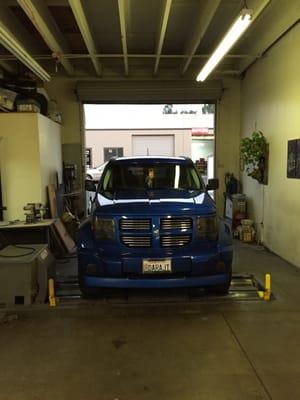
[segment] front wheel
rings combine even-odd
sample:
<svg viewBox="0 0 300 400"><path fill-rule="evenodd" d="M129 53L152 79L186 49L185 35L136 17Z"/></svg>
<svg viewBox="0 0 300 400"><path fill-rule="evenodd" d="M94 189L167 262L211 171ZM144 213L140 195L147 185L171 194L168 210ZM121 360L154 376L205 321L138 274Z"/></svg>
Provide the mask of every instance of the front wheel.
<svg viewBox="0 0 300 400"><path fill-rule="evenodd" d="M231 269L227 281L221 284L215 285L210 286L205 289L207 293L210 293L220 295L224 295L228 294L229 289L231 285L232 274L232 270Z"/></svg>

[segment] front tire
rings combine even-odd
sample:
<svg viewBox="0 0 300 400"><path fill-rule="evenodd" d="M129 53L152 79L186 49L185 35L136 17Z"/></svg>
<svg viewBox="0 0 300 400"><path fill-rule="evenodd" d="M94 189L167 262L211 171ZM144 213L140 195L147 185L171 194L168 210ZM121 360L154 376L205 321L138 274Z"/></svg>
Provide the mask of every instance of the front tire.
<svg viewBox="0 0 300 400"><path fill-rule="evenodd" d="M227 295L230 287L231 285L232 274L232 270L230 268L230 272L227 281L221 284L210 286L205 289L207 293L211 294L222 295Z"/></svg>

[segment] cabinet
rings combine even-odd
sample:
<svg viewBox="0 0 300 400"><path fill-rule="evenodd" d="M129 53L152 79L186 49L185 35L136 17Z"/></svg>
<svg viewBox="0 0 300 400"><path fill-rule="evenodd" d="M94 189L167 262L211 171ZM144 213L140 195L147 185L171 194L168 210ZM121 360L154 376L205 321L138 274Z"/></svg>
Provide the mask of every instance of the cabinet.
<svg viewBox="0 0 300 400"><path fill-rule="evenodd" d="M7 209L3 214L3 220L13 220L17 219L24 220L24 212L23 207L28 203L47 203L47 194L46 187L51 183L56 184L57 178L57 173L60 182L62 178L62 151L60 125L40 114L36 113L4 113L0 115L0 166L2 197L2 203Z"/></svg>

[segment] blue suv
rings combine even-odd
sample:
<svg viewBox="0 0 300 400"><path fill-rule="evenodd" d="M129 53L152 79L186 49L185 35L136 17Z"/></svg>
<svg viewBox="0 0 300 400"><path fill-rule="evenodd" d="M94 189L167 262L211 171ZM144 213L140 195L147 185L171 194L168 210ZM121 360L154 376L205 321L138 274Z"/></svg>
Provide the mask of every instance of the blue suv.
<svg viewBox="0 0 300 400"><path fill-rule="evenodd" d="M87 296L96 292L101 288L156 288L201 287L220 293L226 293L230 286L232 270L232 237L230 227L226 221L217 217L215 203L207 190L217 189L217 180L210 180L206 187L191 160L184 157L123 157L110 160L104 170L98 186L93 188L95 192L91 215L80 227L78 245L79 271L79 280L82 293Z"/></svg>

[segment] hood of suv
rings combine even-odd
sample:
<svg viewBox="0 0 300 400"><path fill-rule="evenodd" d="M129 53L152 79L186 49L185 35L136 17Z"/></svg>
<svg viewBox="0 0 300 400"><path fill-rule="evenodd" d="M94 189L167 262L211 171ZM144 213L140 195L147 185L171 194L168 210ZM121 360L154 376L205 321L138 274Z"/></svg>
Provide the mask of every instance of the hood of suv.
<svg viewBox="0 0 300 400"><path fill-rule="evenodd" d="M151 193L150 194L133 198L132 194L127 198L121 194L110 200L100 194L97 195L97 206L94 212L97 215L104 215L111 216L115 215L134 216L149 214L149 216L154 215L167 214L169 213L173 215L176 214L180 215L185 214L197 214L204 215L216 213L215 203L207 192L201 192L193 197L189 191L183 191L179 197L177 192L176 196L170 192L168 197L164 193L160 193L157 190L155 194Z"/></svg>

